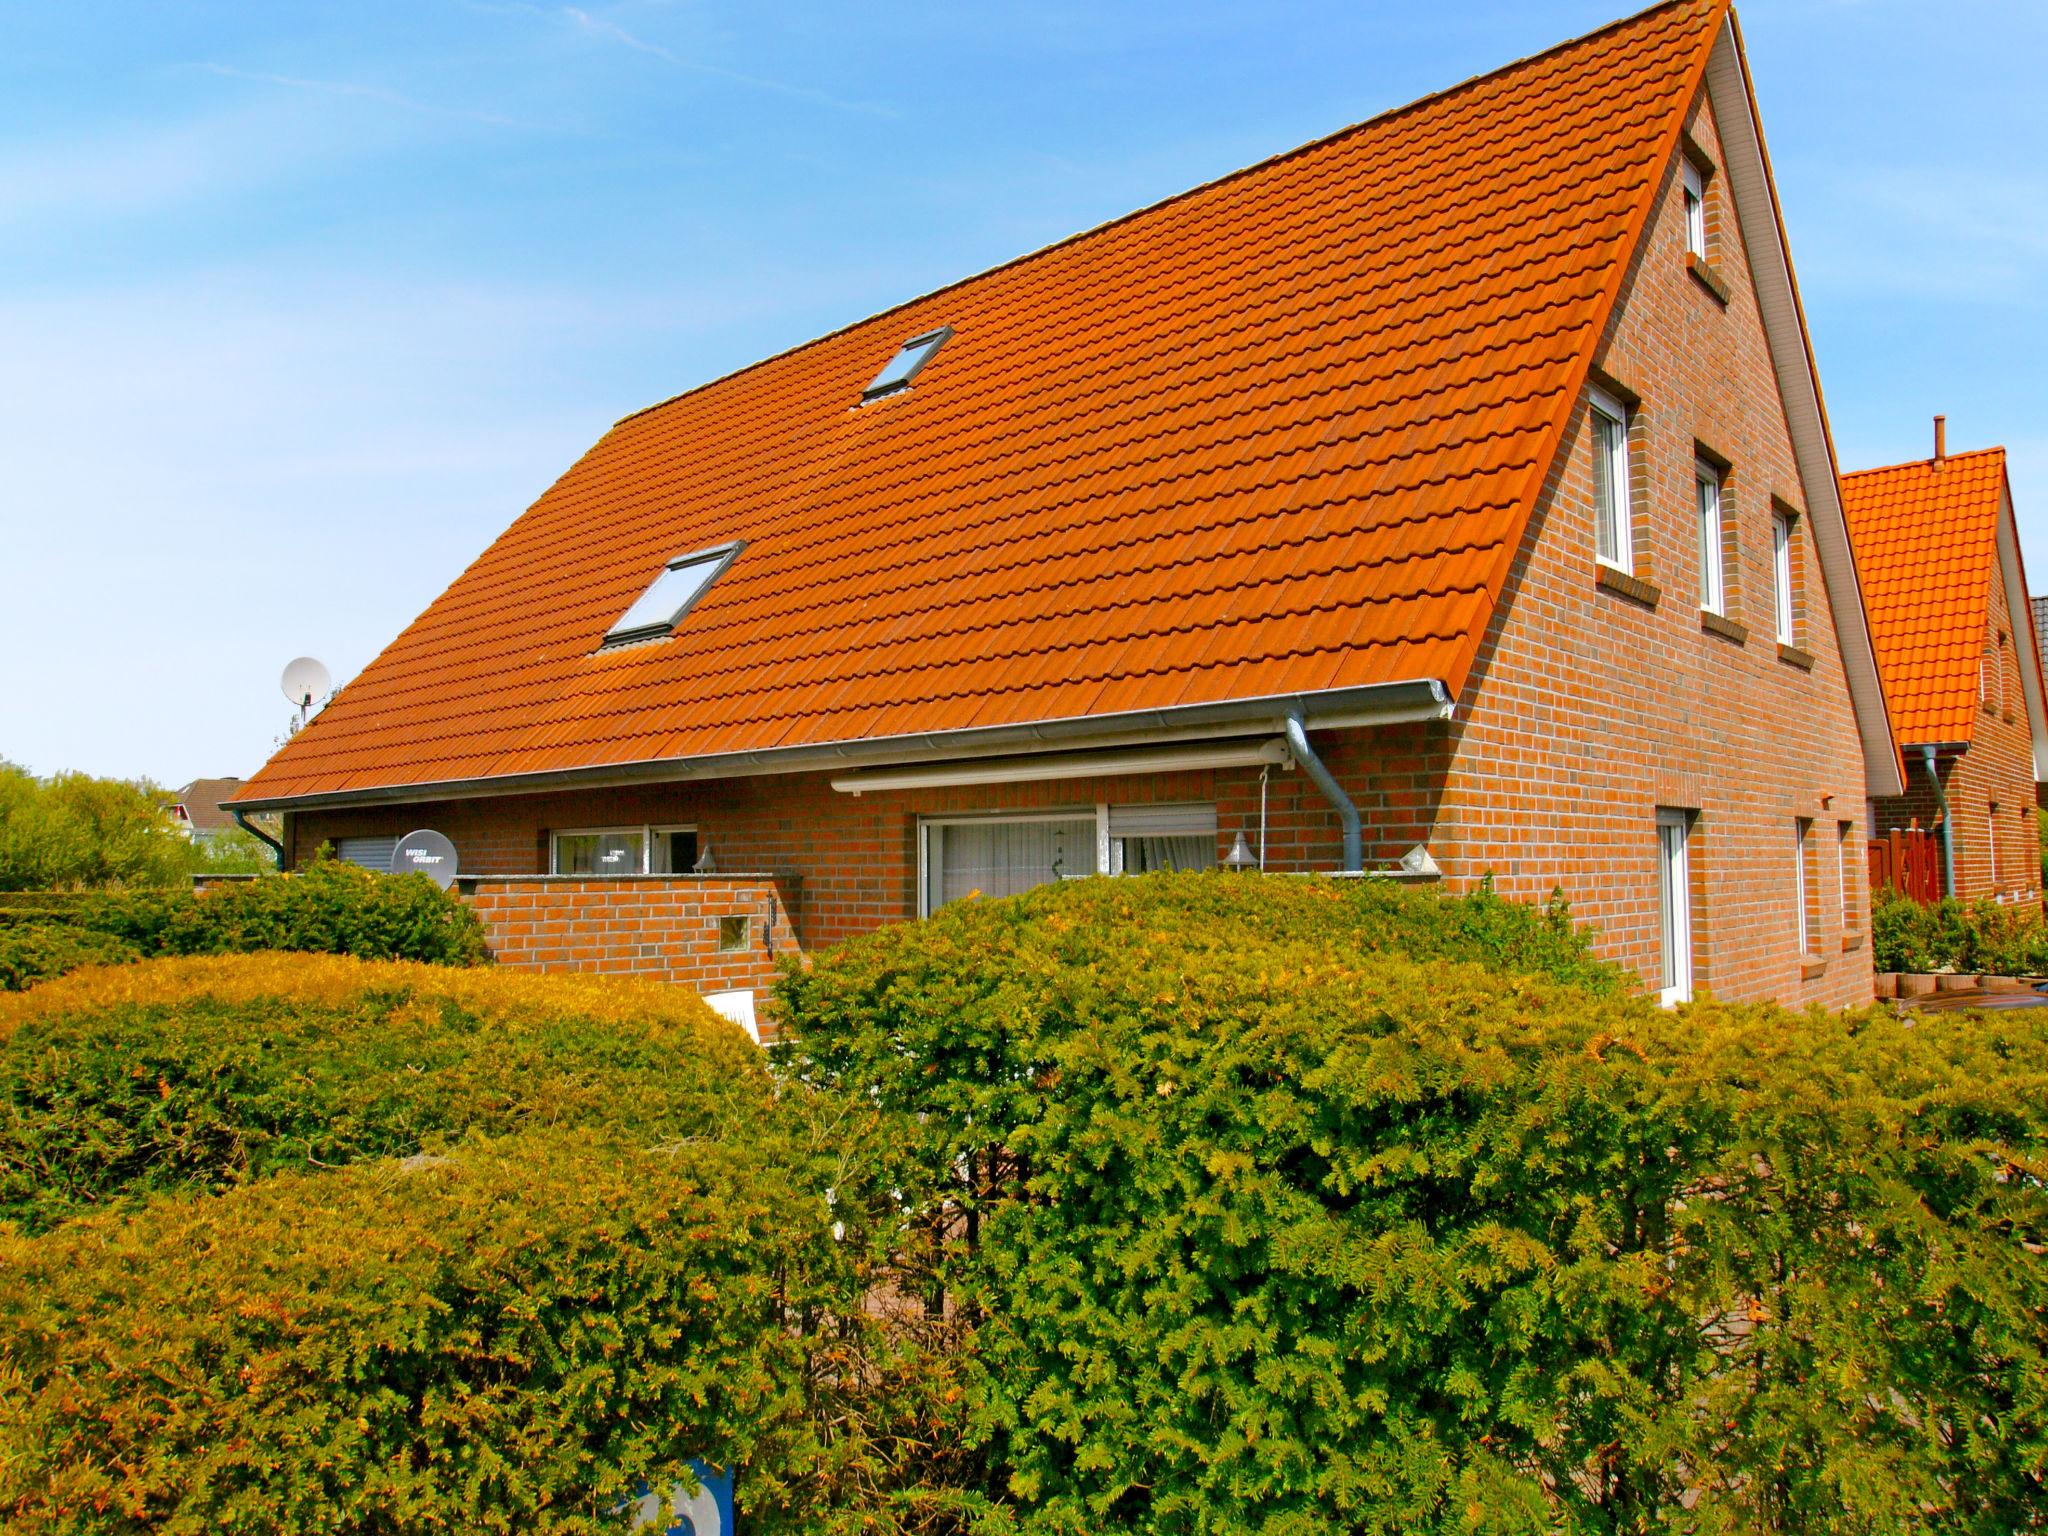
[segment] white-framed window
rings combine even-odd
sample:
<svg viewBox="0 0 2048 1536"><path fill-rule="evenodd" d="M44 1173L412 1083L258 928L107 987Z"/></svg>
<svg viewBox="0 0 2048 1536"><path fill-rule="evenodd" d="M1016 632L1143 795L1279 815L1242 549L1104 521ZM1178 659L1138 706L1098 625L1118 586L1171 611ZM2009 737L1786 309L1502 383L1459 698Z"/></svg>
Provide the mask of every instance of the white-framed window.
<svg viewBox="0 0 2048 1536"><path fill-rule="evenodd" d="M1809 818L1794 818L1794 864L1798 951L1802 956L1811 952L1813 936L1809 919L1810 882L1811 876L1808 865L1808 850L1811 822Z"/></svg>
<svg viewBox="0 0 2048 1536"><path fill-rule="evenodd" d="M1101 871L1098 855L1100 819L1094 812L1068 812L1026 816L942 818L919 823L920 915L925 917L950 902L972 896L996 898L1018 894L1055 880L1091 876Z"/></svg>
<svg viewBox="0 0 2048 1536"><path fill-rule="evenodd" d="M1706 193L1704 174L1696 163L1688 156L1681 159L1681 178L1683 193L1687 252L1704 260L1707 254Z"/></svg>
<svg viewBox="0 0 2048 1536"><path fill-rule="evenodd" d="M1726 614L1723 511L1723 483L1721 471L1709 461L1698 458L1696 466L1697 532L1699 571L1699 604L1703 610L1717 614Z"/></svg>
<svg viewBox="0 0 2048 1536"><path fill-rule="evenodd" d="M1689 857L1690 815L1682 809L1659 808L1656 814L1659 880L1660 942L1660 1002L1667 1007L1692 999L1693 969Z"/></svg>
<svg viewBox="0 0 2048 1536"><path fill-rule="evenodd" d="M1211 868L1217 864L1218 817L1214 804L1098 805L1090 809L1033 814L927 818L919 823L919 909L921 917L952 901L975 895L992 898L1015 894L1058 879Z"/></svg>
<svg viewBox="0 0 2048 1536"><path fill-rule="evenodd" d="M1791 515L1781 512L1773 515L1774 610L1776 639L1779 644L1790 646L1795 644L1794 562L1793 552L1794 521Z"/></svg>
<svg viewBox="0 0 2048 1536"><path fill-rule="evenodd" d="M602 828L571 829L554 832L550 839L550 874L599 877L690 872L695 866L698 855L696 828L677 825L642 825Z"/></svg>
<svg viewBox="0 0 2048 1536"><path fill-rule="evenodd" d="M1837 830L1837 882L1839 931L1845 938L1856 930L1856 914L1850 875L1854 826L1852 822L1840 821Z"/></svg>
<svg viewBox="0 0 2048 1536"><path fill-rule="evenodd" d="M1997 830L1999 807L1998 802L1992 800L1987 807L1987 851L1992 883L1995 890L1999 881L1999 854Z"/></svg>
<svg viewBox="0 0 2048 1536"><path fill-rule="evenodd" d="M1594 470L1596 559L1626 574L1632 570L1632 537L1630 495L1629 408L1603 390L1590 391Z"/></svg>

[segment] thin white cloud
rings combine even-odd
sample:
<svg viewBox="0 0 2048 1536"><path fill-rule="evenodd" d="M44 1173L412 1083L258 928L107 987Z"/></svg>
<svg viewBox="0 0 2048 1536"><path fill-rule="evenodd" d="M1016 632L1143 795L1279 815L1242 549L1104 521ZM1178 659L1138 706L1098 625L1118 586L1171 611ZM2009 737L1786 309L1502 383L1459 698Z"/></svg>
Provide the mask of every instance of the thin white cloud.
<svg viewBox="0 0 2048 1536"><path fill-rule="evenodd" d="M883 105L839 97L796 84L724 68L685 57L660 44L642 38L612 20L573 6L564 6L559 13L584 32L654 58L679 69L849 113L892 119L902 116L896 109Z"/></svg>
<svg viewBox="0 0 2048 1536"><path fill-rule="evenodd" d="M219 62L204 61L190 67L220 77L331 96L364 100L427 116L455 119L494 127L521 128L532 126L515 119L492 113L434 105L381 86L353 81L320 79L245 69Z"/></svg>

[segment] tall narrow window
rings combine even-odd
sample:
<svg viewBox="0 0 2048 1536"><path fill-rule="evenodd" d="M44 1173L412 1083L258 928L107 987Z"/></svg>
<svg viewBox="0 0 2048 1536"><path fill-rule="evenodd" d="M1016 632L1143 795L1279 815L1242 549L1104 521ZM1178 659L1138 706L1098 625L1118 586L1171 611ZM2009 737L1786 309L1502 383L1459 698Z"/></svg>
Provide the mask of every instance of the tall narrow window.
<svg viewBox="0 0 2048 1536"><path fill-rule="evenodd" d="M1998 801L1990 801L1987 810L1987 849L1992 886L1995 893L1999 888L1999 854L1997 829L1999 806Z"/></svg>
<svg viewBox="0 0 2048 1536"><path fill-rule="evenodd" d="M1852 880L1854 823L1849 821L1838 822L1837 853L1837 865L1840 927L1845 941L1857 931L1859 919Z"/></svg>
<svg viewBox="0 0 2048 1536"><path fill-rule="evenodd" d="M1660 933L1660 1000L1666 1007L1691 1000L1693 972L1689 862L1689 816L1685 810L1658 808L1656 819L1658 849Z"/></svg>
<svg viewBox="0 0 2048 1536"><path fill-rule="evenodd" d="M1632 544L1627 406L1597 389L1590 397L1594 460L1594 489L1596 532L1596 558L1601 562L1627 573L1632 570Z"/></svg>
<svg viewBox="0 0 2048 1536"><path fill-rule="evenodd" d="M1688 253L1704 260L1707 253L1705 179L1698 165L1689 158L1682 158L1681 165L1687 249Z"/></svg>
<svg viewBox="0 0 2048 1536"><path fill-rule="evenodd" d="M1789 514L1778 513L1773 516L1773 545L1775 624L1777 643L1791 647L1795 643L1794 562L1793 552L1794 520Z"/></svg>
<svg viewBox="0 0 2048 1536"><path fill-rule="evenodd" d="M1696 461L1697 529L1699 572L1699 604L1704 611L1725 615L1726 607L1723 538L1722 483L1721 472L1711 463L1703 459Z"/></svg>
<svg viewBox="0 0 2048 1536"><path fill-rule="evenodd" d="M1795 821L1794 860L1798 950L1803 956L1812 952L1814 925L1810 919L1809 907L1813 894L1809 864L1810 819L1798 817Z"/></svg>

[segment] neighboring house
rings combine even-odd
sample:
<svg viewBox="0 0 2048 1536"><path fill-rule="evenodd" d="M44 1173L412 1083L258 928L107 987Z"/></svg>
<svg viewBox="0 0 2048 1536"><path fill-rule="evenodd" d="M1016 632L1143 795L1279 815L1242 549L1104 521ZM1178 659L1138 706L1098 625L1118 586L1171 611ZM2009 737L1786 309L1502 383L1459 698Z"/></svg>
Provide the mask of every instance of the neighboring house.
<svg viewBox="0 0 2048 1536"><path fill-rule="evenodd" d="M1662 991L1847 1004L1868 999L1864 804L1902 787L1837 494L1836 468L1737 29L1722 3L1677 0L845 328L621 420L237 795L283 814L294 859L328 842L366 858L422 825L452 837L466 873L527 879L476 891L504 943L539 965L654 966L667 920L618 902L615 937L597 942L598 875L640 872L654 894L691 890L690 864L774 878L749 898L790 947L824 945L974 893L997 895L1063 876L1219 863L1241 835L1270 871L1419 869L1537 901L1561 889L1610 954Z"/></svg>
<svg viewBox="0 0 2048 1536"><path fill-rule="evenodd" d="M203 841L237 830L235 821L222 805L236 793L243 782L238 776L196 780L177 790L169 812L187 837ZM277 829L277 818L273 815L257 815L249 819L274 835Z"/></svg>
<svg viewBox="0 0 2048 1536"><path fill-rule="evenodd" d="M2044 716L2042 660L2026 586L2003 448L1948 455L1942 419L1937 417L1933 458L1842 476L1842 494L1863 576L1866 604L1891 718L1906 766L1907 793L1872 800L1873 832L1916 828L1940 832L1948 892L1968 898L2038 899L2042 871L2034 816L2038 784L2048 775L2048 716Z"/></svg>

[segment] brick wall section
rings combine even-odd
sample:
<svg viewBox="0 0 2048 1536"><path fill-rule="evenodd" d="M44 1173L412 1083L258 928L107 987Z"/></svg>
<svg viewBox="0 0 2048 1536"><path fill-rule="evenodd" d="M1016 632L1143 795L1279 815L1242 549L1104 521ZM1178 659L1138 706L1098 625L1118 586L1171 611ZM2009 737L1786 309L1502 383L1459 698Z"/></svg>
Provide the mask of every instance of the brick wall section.
<svg viewBox="0 0 2048 1536"><path fill-rule="evenodd" d="M482 922L496 962L517 969L629 975L687 985L701 993L740 989L760 991L772 984L777 958L800 952L794 915L800 900L800 883L790 878L739 874L656 876L609 879L551 877L462 879L460 892ZM735 950L721 949L721 918L747 918L745 941Z"/></svg>
<svg viewBox="0 0 2048 1536"><path fill-rule="evenodd" d="M2036 792L2031 734L2021 690L2020 647L2030 642L2023 632L2015 638L2001 563L1995 560L1985 644L1984 684L1972 741L1965 752L1940 752L1936 762L1953 821L1955 893L1967 900L1990 896L2003 901L2038 901L2041 896L2040 859L2034 813ZM1871 802L1872 825L1882 832L1898 827L1936 828L1940 816L1918 748L1907 748L1907 796Z"/></svg>
<svg viewBox="0 0 2048 1536"><path fill-rule="evenodd" d="M1720 298L1686 269L1676 160L1598 358L1600 372L1641 401L1635 449L1638 568L1657 593L1647 604L1595 581L1590 445L1583 408L1559 453L1455 722L1314 734L1321 753L1361 809L1369 868L1426 842L1456 891L1491 876L1504 894L1539 901L1561 888L1579 917L1597 924L1599 951L1653 978L1658 965L1657 806L1695 812L1692 852L1695 981L1721 996L1844 1005L1869 1001L1872 983L1859 914L1867 914L1864 765L1826 595L1809 549L1801 549L1800 657L1782 660L1773 636L1770 519L1774 506L1806 507L1740 237L1720 187L1709 189ZM1097 803L1215 802L1221 855L1239 829L1257 847L1261 782L1257 770L1217 770L1110 779L845 796L819 773L300 815L291 830L298 857L342 835L395 835L430 825L454 838L467 872L528 873L546 868L549 829L692 823L722 865L801 875L795 940L809 950L915 915L919 817L1011 811L1092 810ZM1339 819L1301 772L1274 770L1266 784L1267 865L1274 870L1333 869L1339 856ZM1727 463L1728 612L1748 632L1733 638L1703 626L1697 604L1694 469L1696 447ZM1818 920L1808 955L1798 952L1793 821L1811 817ZM1708 163L1721 164L1718 136L1702 101L1690 133Z"/></svg>
<svg viewBox="0 0 2048 1536"><path fill-rule="evenodd" d="M1742 239L1723 188L1710 179L1711 263L1727 294L1726 304L1687 270L1675 163L1596 360L1596 371L1638 400L1634 448L1637 572L1657 589L1653 605L1604 588L1595 580L1589 413L1582 407L1557 462L1451 737L1433 849L1447 870L1493 869L1503 892L1534 899L1560 885L1581 917L1599 924L1607 953L1652 976L1659 956L1654 814L1660 804L1693 811L1695 980L1719 996L1845 1005L1869 1000L1872 979L1855 915L1867 912L1867 868L1859 855L1867 782L1831 613L1804 522L1799 525L1798 641L1812 665L1781 658L1774 639L1771 522L1774 506L1806 509ZM1727 465L1723 505L1728 614L1747 632L1735 638L1706 627L1700 612L1694 465L1700 449ZM1794 883L1794 819L1812 817L1821 917L1807 957L1800 954ZM1710 110L1702 98L1688 132L1710 167L1725 163ZM1851 823L1846 876L1837 867L1841 822Z"/></svg>

